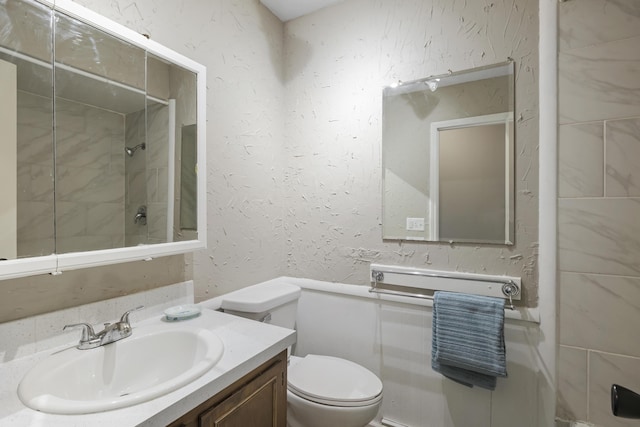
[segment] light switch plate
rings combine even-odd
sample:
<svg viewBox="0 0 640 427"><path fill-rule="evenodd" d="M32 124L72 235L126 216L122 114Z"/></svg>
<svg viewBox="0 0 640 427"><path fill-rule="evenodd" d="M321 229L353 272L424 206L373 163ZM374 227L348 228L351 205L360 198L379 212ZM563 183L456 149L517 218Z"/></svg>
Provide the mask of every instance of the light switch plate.
<svg viewBox="0 0 640 427"><path fill-rule="evenodd" d="M425 229L425 225L424 218L408 218L410 217L406 218L406 230L409 231L424 231Z"/></svg>

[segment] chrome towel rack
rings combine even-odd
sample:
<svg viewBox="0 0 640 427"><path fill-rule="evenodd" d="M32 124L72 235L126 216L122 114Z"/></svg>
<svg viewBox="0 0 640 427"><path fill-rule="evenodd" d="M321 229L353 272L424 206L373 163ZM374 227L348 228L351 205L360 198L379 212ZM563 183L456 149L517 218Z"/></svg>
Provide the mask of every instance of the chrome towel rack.
<svg viewBox="0 0 640 427"><path fill-rule="evenodd" d="M484 275L467 273L449 272L372 264L370 269L372 284L368 292L375 293L433 300L433 296L416 292L410 292L379 288L378 284L437 291L439 290L505 298L510 302L504 307L515 311L514 300L520 300L521 294L521 279L515 277Z"/></svg>

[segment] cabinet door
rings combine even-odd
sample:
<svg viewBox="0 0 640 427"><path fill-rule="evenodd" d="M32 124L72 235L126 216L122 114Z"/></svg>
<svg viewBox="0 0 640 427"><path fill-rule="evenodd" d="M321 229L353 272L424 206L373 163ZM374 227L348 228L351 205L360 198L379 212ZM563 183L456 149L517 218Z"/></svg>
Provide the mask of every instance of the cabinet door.
<svg viewBox="0 0 640 427"><path fill-rule="evenodd" d="M200 427L286 427L286 375L282 364L276 364L216 406L200 415Z"/></svg>

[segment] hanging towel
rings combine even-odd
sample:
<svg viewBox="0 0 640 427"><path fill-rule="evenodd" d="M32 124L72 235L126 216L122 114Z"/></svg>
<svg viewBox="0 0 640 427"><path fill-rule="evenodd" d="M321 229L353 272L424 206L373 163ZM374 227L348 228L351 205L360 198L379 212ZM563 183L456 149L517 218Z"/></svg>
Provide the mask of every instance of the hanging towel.
<svg viewBox="0 0 640 427"><path fill-rule="evenodd" d="M495 389L497 377L506 377L506 353L504 339L504 315L505 299L449 292L436 292L434 296L432 340L432 369L455 381L471 387L475 385L479 387L491 390Z"/></svg>

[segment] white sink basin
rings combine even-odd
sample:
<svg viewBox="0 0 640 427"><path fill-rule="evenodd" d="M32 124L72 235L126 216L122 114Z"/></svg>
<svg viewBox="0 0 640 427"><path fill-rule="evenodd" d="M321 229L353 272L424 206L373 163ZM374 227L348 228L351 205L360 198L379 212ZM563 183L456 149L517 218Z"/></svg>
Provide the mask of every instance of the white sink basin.
<svg viewBox="0 0 640 427"><path fill-rule="evenodd" d="M223 343L214 333L202 328L179 328L157 325L135 328L132 336L108 345L88 350L68 349L55 353L38 363L25 375L18 388L18 394L24 405L39 411L58 414L83 414L105 411L133 405L150 400L182 387L211 369L221 359L224 349Z"/></svg>

